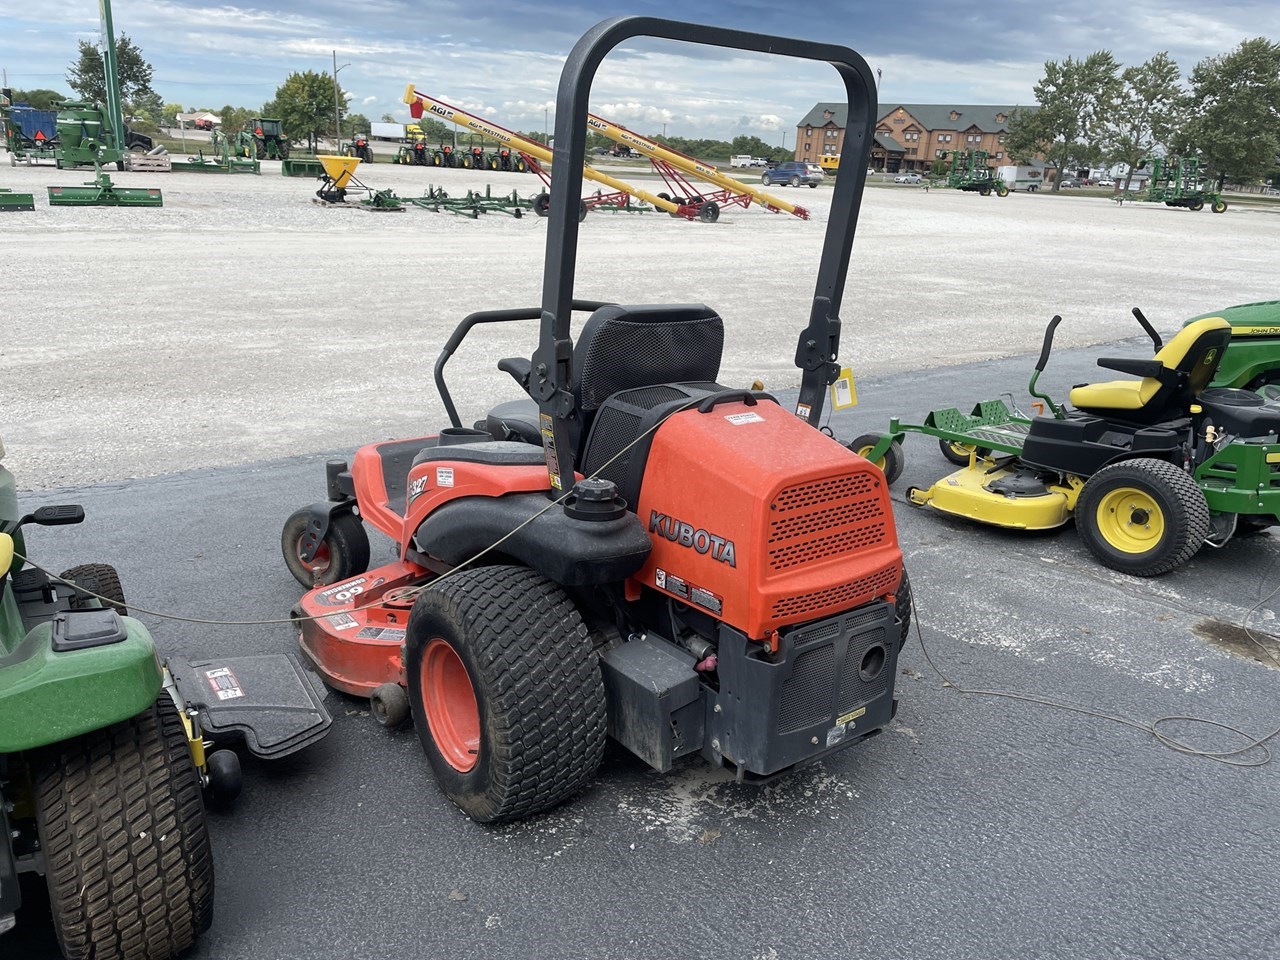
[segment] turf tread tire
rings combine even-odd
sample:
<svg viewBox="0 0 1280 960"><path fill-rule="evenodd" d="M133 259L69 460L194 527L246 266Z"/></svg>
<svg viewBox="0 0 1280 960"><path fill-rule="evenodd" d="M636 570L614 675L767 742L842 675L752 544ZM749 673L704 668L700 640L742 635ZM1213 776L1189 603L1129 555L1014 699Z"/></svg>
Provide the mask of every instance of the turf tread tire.
<svg viewBox="0 0 1280 960"><path fill-rule="evenodd" d="M121 616L128 615L125 596L117 570L109 564L83 564L64 570L59 577L115 602L111 605ZM99 602L94 598L77 593L71 602L72 609L87 609L97 606Z"/></svg>
<svg viewBox="0 0 1280 960"><path fill-rule="evenodd" d="M592 638L572 601L559 586L530 569L513 566L492 566L459 572L419 595L409 619L406 658L409 698L415 726L444 793L476 822L512 821L545 811L577 795L593 777L602 758L607 732L606 694ZM421 686L421 662L428 641L436 636L450 642L468 670L479 708L481 736L477 765L468 773L458 773L438 752L428 725Z"/></svg>
<svg viewBox="0 0 1280 960"><path fill-rule="evenodd" d="M1174 464L1153 458L1134 458L1108 466L1091 477L1082 490L1075 509L1077 531L1091 552L1106 566L1135 576L1152 577L1168 572L1186 563L1202 546L1210 530L1210 513L1204 494L1191 476ZM1167 532L1156 548L1144 554L1126 555L1112 548L1097 528L1095 519L1098 502L1110 489L1113 483L1119 486L1139 486L1166 502L1162 507Z"/></svg>
<svg viewBox="0 0 1280 960"><path fill-rule="evenodd" d="M214 870L199 777L190 756L185 730L172 700L163 692L155 704L138 716L61 744L36 774L37 827L45 859L51 907L58 941L67 960L164 960L188 948L213 922Z"/></svg>

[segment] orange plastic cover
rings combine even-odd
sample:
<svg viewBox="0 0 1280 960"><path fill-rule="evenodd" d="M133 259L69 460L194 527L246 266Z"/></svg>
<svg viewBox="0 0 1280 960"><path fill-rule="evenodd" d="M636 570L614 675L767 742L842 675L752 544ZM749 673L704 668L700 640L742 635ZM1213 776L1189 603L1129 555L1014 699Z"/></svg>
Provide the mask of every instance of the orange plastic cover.
<svg viewBox="0 0 1280 960"><path fill-rule="evenodd" d="M753 407L740 402L716 406L708 414L689 409L667 419L654 434L637 510L655 545L645 566L633 579L703 610L759 640L782 626L819 619L894 594L900 581L902 562L886 484L881 470L772 402L763 400Z"/></svg>

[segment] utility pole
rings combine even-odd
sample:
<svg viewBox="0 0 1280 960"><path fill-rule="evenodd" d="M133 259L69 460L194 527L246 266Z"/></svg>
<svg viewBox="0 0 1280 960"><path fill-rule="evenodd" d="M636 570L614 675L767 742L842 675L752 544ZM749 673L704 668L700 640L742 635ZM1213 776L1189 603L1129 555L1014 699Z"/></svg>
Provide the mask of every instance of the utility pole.
<svg viewBox="0 0 1280 960"><path fill-rule="evenodd" d="M340 69L344 69L349 63L339 67L336 62L336 49L333 53L334 109L335 107L335 133L334 150L336 154L341 151L341 140L340 117L339 94L338 73Z"/></svg>

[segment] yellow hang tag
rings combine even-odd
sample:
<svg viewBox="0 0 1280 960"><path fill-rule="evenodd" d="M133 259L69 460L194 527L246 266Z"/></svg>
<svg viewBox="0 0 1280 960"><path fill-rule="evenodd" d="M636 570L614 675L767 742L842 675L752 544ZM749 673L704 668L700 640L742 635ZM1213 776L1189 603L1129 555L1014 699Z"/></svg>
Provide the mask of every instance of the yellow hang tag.
<svg viewBox="0 0 1280 960"><path fill-rule="evenodd" d="M850 368L842 368L838 377L830 386L833 409L838 410L857 405L858 401L854 378Z"/></svg>

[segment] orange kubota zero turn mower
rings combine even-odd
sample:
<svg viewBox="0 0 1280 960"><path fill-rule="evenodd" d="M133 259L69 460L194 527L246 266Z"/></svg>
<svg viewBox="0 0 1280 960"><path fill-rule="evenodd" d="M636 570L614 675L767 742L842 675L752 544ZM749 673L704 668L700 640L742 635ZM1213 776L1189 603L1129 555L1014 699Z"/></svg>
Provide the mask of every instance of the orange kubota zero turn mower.
<svg viewBox="0 0 1280 960"><path fill-rule="evenodd" d="M328 466L328 499L296 512L281 537L286 563L309 591L295 609L302 650L331 687L371 699L375 717L393 725L411 715L443 791L477 821L511 820L544 810L574 795L591 779L610 735L661 772L689 753L735 769L739 779L763 780L879 733L894 715L896 663L909 618L909 593L884 476L878 468L817 429L826 391L838 373L838 314L876 118L875 86L864 59L848 48L648 18L618 18L597 24L572 49L560 82L542 306L471 314L454 331L436 363L436 383L452 424L434 435L371 444ZM836 183L815 292L795 356L803 379L794 413L765 393L717 384L724 334L721 317L704 304L626 305L572 299L590 83L601 60L617 43L648 36L831 62L846 85L850 113L846 150L861 151ZM540 320L540 336L532 357L500 361L531 397L496 406L472 428L463 427L443 378L444 365L475 324ZM370 570L366 523L395 539L398 559ZM575 343L570 338L571 312L591 312Z"/></svg>

